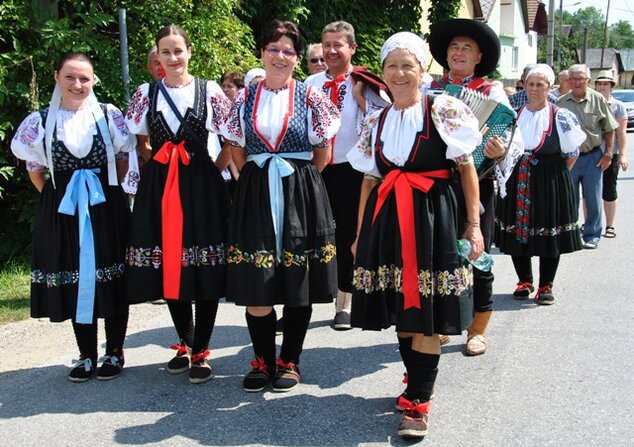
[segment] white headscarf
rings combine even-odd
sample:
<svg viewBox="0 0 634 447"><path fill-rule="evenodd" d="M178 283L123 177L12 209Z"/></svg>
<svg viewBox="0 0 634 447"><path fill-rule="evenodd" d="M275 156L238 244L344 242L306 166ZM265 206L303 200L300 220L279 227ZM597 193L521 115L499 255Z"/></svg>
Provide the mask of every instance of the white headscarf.
<svg viewBox="0 0 634 447"><path fill-rule="evenodd" d="M541 63L533 65L527 74L526 79L527 81L530 76L537 74L544 76L548 81L550 85L553 85L555 79L555 75L551 67L546 64Z"/></svg>
<svg viewBox="0 0 634 447"><path fill-rule="evenodd" d="M381 64L382 64L390 52L394 51L396 49L403 49L407 50L414 55L424 69L426 66L426 56L425 41L419 36L410 32L399 32L389 37L384 43L381 50Z"/></svg>
<svg viewBox="0 0 634 447"><path fill-rule="evenodd" d="M264 69L262 68L257 67L249 70L246 74L244 80L245 86L249 86L252 80L257 77L261 77L265 78L266 77L266 73Z"/></svg>

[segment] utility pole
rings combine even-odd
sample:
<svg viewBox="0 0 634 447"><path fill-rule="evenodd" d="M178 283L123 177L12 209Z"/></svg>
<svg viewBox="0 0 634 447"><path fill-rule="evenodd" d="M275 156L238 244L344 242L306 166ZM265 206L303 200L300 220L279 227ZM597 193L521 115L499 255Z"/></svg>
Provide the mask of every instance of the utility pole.
<svg viewBox="0 0 634 447"><path fill-rule="evenodd" d="M559 34L558 57L558 63L557 65L560 72L562 69L562 62L561 57L563 42L564 42L563 35L563 0L560 0L559 15L559 22L558 26L559 30L558 36Z"/></svg>
<svg viewBox="0 0 634 447"><path fill-rule="evenodd" d="M554 0L550 0L549 3L548 24L547 35L547 64L552 67L553 65L553 60L554 38Z"/></svg>
<svg viewBox="0 0 634 447"><path fill-rule="evenodd" d="M607 37L608 17L610 5L610 0L608 0L605 20L603 34L603 40L601 53L600 66L599 68L602 69L603 67L603 61L605 49L607 41Z"/></svg>

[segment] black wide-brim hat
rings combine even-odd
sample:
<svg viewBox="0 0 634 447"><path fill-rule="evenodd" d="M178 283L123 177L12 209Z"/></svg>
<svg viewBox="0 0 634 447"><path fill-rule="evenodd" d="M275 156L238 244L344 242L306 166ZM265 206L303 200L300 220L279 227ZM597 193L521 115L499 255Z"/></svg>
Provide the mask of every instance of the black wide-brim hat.
<svg viewBox="0 0 634 447"><path fill-rule="evenodd" d="M482 54L481 62L475 66L474 74L479 77L487 75L495 70L500 57L501 48L499 38L491 28L483 22L467 19L453 19L436 24L431 27L429 38L429 43L430 51L434 59L449 71L449 66L447 60L447 50L452 39L458 36L465 36L474 39L477 43Z"/></svg>

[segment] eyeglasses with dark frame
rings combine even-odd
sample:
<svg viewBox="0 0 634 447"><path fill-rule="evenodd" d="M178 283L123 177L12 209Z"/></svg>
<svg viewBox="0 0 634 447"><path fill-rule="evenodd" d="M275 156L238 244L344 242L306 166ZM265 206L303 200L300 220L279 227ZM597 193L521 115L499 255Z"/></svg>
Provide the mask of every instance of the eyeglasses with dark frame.
<svg viewBox="0 0 634 447"><path fill-rule="evenodd" d="M309 59L310 63L315 64L319 62L324 63L325 61L326 60L322 57L318 57L320 58L311 58Z"/></svg>

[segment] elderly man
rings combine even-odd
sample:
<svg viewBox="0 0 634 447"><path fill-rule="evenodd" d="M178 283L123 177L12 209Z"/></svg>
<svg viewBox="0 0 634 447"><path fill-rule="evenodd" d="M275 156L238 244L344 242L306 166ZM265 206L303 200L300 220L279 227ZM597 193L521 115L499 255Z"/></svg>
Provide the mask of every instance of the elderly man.
<svg viewBox="0 0 634 447"><path fill-rule="evenodd" d="M526 89L523 89L509 96L509 101L512 108L517 112L519 112L519 109L528 103L527 93ZM529 64L525 66L525 67L521 76L522 85L524 83L527 75L530 70L536 64ZM555 104L558 98L550 92L547 99L551 103Z"/></svg>
<svg viewBox="0 0 634 447"><path fill-rule="evenodd" d="M147 61L147 70L150 75L154 81L161 80L164 76L164 71L162 66L158 59L157 47L155 45L148 54Z"/></svg>
<svg viewBox="0 0 634 447"><path fill-rule="evenodd" d="M626 171L628 168L628 161L626 155L627 142L626 141L627 135L626 131L627 127L628 116L625 104L612 96L612 91L615 85L613 74L611 70L603 70L599 72L595 82L595 89L604 96L608 103L611 111L619 124L619 128L615 132L615 143L613 147L613 156L611 164L603 173L603 190L602 194L605 217L606 229L603 236L607 238L614 238L616 234L614 226L614 221L617 208L617 181L619 169Z"/></svg>
<svg viewBox="0 0 634 447"><path fill-rule="evenodd" d="M500 42L493 30L484 23L467 19L454 19L433 25L429 39L430 50L433 56L448 72L440 81L432 83L431 89L442 88L449 83L458 84L479 91L496 101L510 106L506 95L503 89L482 78L495 70L500 54ZM480 217L480 223L485 242L485 251L490 251L494 231L495 217L495 195L494 176L499 181L501 195L505 195L505 184L513 169L515 163L521 155L524 146L517 130L510 150L505 154L505 149L500 138L494 137L487 142L484 153L486 157L493 159L505 158L494 170L494 174L479 180L480 200L483 207L483 212ZM492 314L492 287L494 276L492 272L485 272L474 268L474 299L475 315L467 335L466 353L473 356L485 353L487 349L487 342L485 332Z"/></svg>
<svg viewBox="0 0 634 447"><path fill-rule="evenodd" d="M568 70L562 70L558 76L558 88L551 90L551 94L558 98L563 95L569 92L570 90L569 74Z"/></svg>
<svg viewBox="0 0 634 447"><path fill-rule="evenodd" d="M601 207L602 185L602 173L611 165L613 157L614 130L619 128L619 123L615 120L607 102L602 95L589 87L590 75L588 67L584 64L575 64L569 70L569 77L571 85L571 91L558 99L557 105L570 110L577 116L587 137L585 141L580 148L580 155L571 172L575 194L575 199L579 204L579 182L581 184L586 207L586 216L582 235L584 249L596 249L602 233L602 216ZM600 148L604 140L604 151Z"/></svg>
<svg viewBox="0 0 634 447"><path fill-rule="evenodd" d="M363 174L351 167L346 158L347 152L355 145L359 138L365 114L384 107L387 103L360 82L355 84L352 78L353 66L351 61L357 47L354 27L343 20L327 24L322 31L322 44L323 54L328 70L308 77L305 83L323 90L341 112L341 126L332 143L333 151L331 162L322 172L336 224L336 236L339 292L337 297L333 327L337 330L346 330L352 328L350 319L353 263L351 247L356 238L359 196Z"/></svg>

